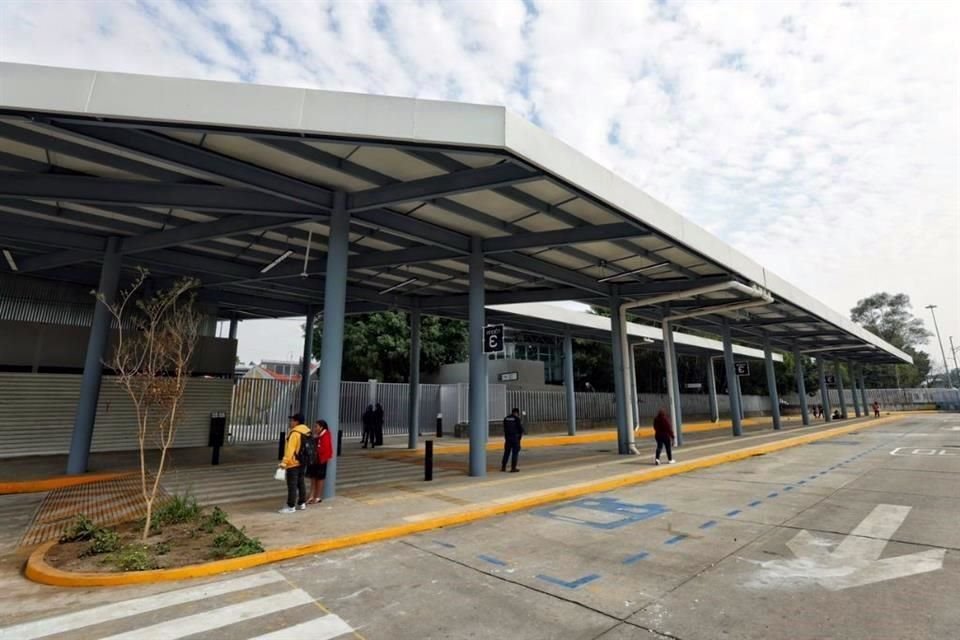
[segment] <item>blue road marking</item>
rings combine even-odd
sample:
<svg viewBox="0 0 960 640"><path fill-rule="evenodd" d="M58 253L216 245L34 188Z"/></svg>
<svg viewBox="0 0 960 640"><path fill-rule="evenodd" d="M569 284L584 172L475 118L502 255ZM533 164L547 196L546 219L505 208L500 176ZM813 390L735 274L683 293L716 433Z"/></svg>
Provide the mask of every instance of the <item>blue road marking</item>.
<svg viewBox="0 0 960 640"><path fill-rule="evenodd" d="M726 516L729 517L734 517L742 512L738 508L737 510L733 510L727 513Z"/></svg>
<svg viewBox="0 0 960 640"><path fill-rule="evenodd" d="M806 483L808 481L804 480L801 480L796 483L796 484L801 485Z"/></svg>
<svg viewBox="0 0 960 640"><path fill-rule="evenodd" d="M630 556L623 560L622 564L626 565L630 565L635 563L648 557L650 553L646 552L641 552L634 555Z"/></svg>
<svg viewBox="0 0 960 640"><path fill-rule="evenodd" d="M769 494L768 493L767 498L773 498L778 496L780 494L777 492L773 492Z"/></svg>
<svg viewBox="0 0 960 640"><path fill-rule="evenodd" d="M747 506L754 507L755 507L761 504L762 504L762 500L756 500L756 501L749 503L749 505Z"/></svg>
<svg viewBox="0 0 960 640"><path fill-rule="evenodd" d="M685 534L679 534L665 541L664 544L670 545L674 545L689 537Z"/></svg>
<svg viewBox="0 0 960 640"><path fill-rule="evenodd" d="M633 504L620 501L614 498L589 498L566 503L535 511L533 513L540 516L595 528L609 530L618 528L661 515L669 511L665 505L653 503L643 504ZM589 519L589 511L598 511L596 520ZM610 515L617 516L617 519L610 519ZM572 514L568 511L572 509L577 510Z"/></svg>
<svg viewBox="0 0 960 640"><path fill-rule="evenodd" d="M507 563L496 558L488 555L480 554L477 558L488 563L499 566L507 566Z"/></svg>
<svg viewBox="0 0 960 640"><path fill-rule="evenodd" d="M536 578L549 583L569 589L576 589L584 585L594 581L600 578L600 575L594 574L590 574L573 581L566 581L550 576L542 574L536 575Z"/></svg>
<svg viewBox="0 0 960 640"><path fill-rule="evenodd" d="M794 489L794 487L792 486L787 486L783 488L783 491L790 491Z"/></svg>
<svg viewBox="0 0 960 640"><path fill-rule="evenodd" d="M712 527L716 525L718 521L712 520L705 522L698 527L701 529L707 529Z"/></svg>
<svg viewBox="0 0 960 640"><path fill-rule="evenodd" d="M816 473L815 475L810 475L808 479L813 480L817 478L817 477Z"/></svg>
<svg viewBox="0 0 960 640"><path fill-rule="evenodd" d="M438 540L433 540L434 543L441 546L448 548L455 548L455 546L456 545L445 542Z"/></svg>

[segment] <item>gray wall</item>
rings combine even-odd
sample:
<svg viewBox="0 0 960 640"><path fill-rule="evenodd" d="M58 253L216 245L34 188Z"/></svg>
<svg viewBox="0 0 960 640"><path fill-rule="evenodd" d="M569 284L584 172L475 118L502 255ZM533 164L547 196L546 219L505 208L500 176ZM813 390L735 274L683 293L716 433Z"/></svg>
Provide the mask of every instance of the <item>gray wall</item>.
<svg viewBox="0 0 960 640"><path fill-rule="evenodd" d="M545 385L545 376L544 363L540 361L509 359L488 361L488 381L492 384L503 384L509 389L547 389L556 387ZM469 362L442 365L438 372L424 377L424 382L435 384L465 384L469 382ZM499 373L518 372L518 381L499 381Z"/></svg>

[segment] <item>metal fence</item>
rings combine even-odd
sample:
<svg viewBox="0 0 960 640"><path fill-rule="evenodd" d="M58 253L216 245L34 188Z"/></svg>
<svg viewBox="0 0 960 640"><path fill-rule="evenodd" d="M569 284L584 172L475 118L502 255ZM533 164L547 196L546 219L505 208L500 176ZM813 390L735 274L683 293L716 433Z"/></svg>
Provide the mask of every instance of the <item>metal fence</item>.
<svg viewBox="0 0 960 640"><path fill-rule="evenodd" d="M230 443L273 442L286 427L289 415L300 410L300 383L266 379L243 379L236 380L234 385L229 422ZM341 382L339 422L345 438L360 438L362 434L361 415L373 396L384 408L384 435L407 434L409 385L401 383ZM432 428L440 407L440 385L423 384L420 389L420 432ZM318 383L315 378L310 381L309 401L311 409L310 414L317 418L324 418L324 409L318 406Z"/></svg>

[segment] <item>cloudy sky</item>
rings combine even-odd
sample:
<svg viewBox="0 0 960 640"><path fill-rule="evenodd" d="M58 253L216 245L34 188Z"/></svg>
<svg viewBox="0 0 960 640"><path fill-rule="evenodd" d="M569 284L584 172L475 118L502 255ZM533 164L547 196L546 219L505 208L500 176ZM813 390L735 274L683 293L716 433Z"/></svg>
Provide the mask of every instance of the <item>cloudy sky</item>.
<svg viewBox="0 0 960 640"><path fill-rule="evenodd" d="M960 338L960 42L960 4L948 2L611 2L549 2L542 0L492 0L467 2L287 1L5 1L0 4L0 59L41 64L502 104L578 148L844 314L860 298L880 290L908 293L918 314L931 324L925 304L936 303L942 333ZM297 354L300 324L287 321L273 324L247 322L242 326L240 356L246 360Z"/></svg>

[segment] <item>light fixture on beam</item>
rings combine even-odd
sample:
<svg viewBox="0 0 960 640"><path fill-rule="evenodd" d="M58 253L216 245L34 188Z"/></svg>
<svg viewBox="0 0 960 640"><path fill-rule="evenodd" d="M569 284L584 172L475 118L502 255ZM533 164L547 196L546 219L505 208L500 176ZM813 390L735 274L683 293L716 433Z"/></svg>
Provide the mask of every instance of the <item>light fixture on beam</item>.
<svg viewBox="0 0 960 640"><path fill-rule="evenodd" d="M378 292L380 296L381 295L386 294L400 288L404 287L413 283L417 281L417 277L413 277L394 285L392 285Z"/></svg>
<svg viewBox="0 0 960 640"><path fill-rule="evenodd" d="M9 266L12 271L19 271L18 266L13 256L9 250L5 249L2 252Z"/></svg>
<svg viewBox="0 0 960 640"><path fill-rule="evenodd" d="M263 267L259 272L263 274L268 272L274 268L284 260L290 256L294 252L291 250L287 250L276 258L270 263Z"/></svg>
<svg viewBox="0 0 960 640"><path fill-rule="evenodd" d="M628 271L615 274L601 278L596 281L599 283L604 283L613 280L634 275L657 268L669 265L669 261L662 262L649 265Z"/></svg>

